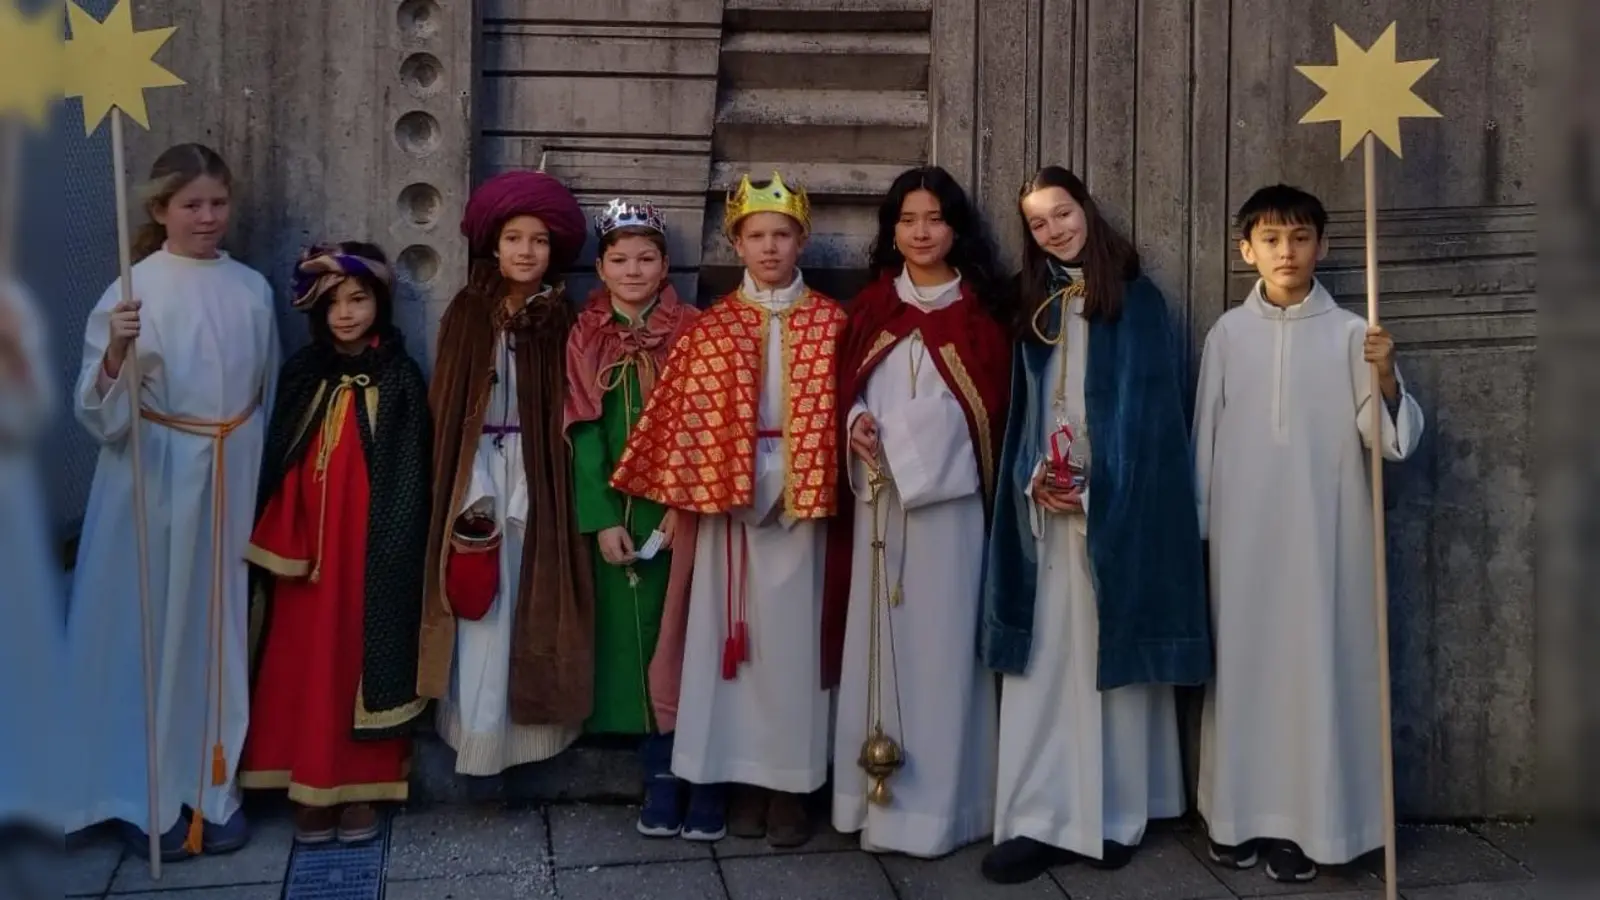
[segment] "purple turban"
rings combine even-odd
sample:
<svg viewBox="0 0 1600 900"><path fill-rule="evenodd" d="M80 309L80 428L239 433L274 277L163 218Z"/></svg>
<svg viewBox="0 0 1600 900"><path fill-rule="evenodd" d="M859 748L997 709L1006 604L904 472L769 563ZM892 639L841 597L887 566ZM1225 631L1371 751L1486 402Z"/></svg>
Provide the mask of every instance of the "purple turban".
<svg viewBox="0 0 1600 900"><path fill-rule="evenodd" d="M579 205L571 192L552 176L541 172L515 171L501 174L483 183L472 194L467 204L461 227L473 257L491 257L498 243L500 229L512 218L524 215L537 217L548 228L551 248L550 270L558 272L571 264L581 251L586 240L587 224Z"/></svg>

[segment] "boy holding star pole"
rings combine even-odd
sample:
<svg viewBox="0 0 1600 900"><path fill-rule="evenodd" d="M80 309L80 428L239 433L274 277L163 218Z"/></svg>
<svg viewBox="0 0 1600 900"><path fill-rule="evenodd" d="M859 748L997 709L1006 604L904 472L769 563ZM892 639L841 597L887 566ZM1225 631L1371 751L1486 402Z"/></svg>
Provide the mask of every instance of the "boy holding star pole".
<svg viewBox="0 0 1600 900"><path fill-rule="evenodd" d="M1196 475L1202 534L1209 538L1218 671L1207 692L1203 716L1198 804L1211 836L1210 857L1219 864L1249 869L1264 855L1268 877L1291 884L1316 878L1318 864L1342 864L1382 845L1388 898L1397 897L1382 461L1404 459L1414 451L1423 429L1423 413L1406 390L1393 360L1393 339L1378 323L1376 144L1380 139L1400 156L1399 118L1439 116L1411 88L1437 60L1397 62L1394 25L1366 50L1335 27L1338 65L1298 67L1328 93L1301 122L1340 122L1343 155L1365 143L1366 321L1340 308L1313 272L1327 251L1327 214L1318 198L1283 185L1260 189L1238 214L1240 254L1262 277L1246 302L1220 318L1206 339L1195 418Z"/></svg>

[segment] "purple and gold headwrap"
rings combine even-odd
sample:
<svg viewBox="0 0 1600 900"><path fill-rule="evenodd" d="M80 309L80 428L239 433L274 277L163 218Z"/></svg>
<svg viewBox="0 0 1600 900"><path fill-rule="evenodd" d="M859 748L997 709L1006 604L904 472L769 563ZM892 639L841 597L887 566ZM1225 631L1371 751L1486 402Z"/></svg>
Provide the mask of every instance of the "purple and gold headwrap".
<svg viewBox="0 0 1600 900"><path fill-rule="evenodd" d="M393 276L390 267L381 261L345 253L336 245L314 245L303 250L296 267L293 283L294 299L291 305L295 310L308 310L324 295L333 290L347 278L355 276L368 276L393 289Z"/></svg>

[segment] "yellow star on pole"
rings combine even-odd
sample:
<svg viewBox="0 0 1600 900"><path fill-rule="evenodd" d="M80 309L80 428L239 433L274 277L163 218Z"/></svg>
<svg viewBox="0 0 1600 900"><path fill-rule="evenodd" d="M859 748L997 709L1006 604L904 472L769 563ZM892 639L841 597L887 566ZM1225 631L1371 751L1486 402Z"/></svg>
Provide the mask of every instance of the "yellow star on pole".
<svg viewBox="0 0 1600 900"><path fill-rule="evenodd" d="M1332 66L1296 66L1299 72L1326 91L1326 95L1300 120L1301 124L1339 122L1341 126L1341 158L1347 158L1369 132L1380 140L1398 156L1402 156L1399 119L1405 117L1439 118L1441 114L1411 91L1416 82L1437 64L1438 60L1397 61L1397 24L1391 24L1370 49L1363 50L1344 30L1334 26L1337 64Z"/></svg>
<svg viewBox="0 0 1600 900"><path fill-rule="evenodd" d="M183 85L183 80L153 61L153 57L177 28L167 27L138 32L133 29L131 0L120 0L102 23L70 0L67 7L72 38L66 43L65 73L66 97L82 97L86 135L93 132L114 106L143 127L149 128L144 89Z"/></svg>

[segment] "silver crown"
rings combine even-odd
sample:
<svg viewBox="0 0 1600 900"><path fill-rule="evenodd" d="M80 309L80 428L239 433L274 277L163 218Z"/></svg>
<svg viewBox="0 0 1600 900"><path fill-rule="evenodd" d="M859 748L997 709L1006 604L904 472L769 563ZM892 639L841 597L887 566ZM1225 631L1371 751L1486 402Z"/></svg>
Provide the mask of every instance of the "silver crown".
<svg viewBox="0 0 1600 900"><path fill-rule="evenodd" d="M648 201L628 201L618 198L612 200L594 219L593 227L597 238L602 238L607 234L619 228L634 227L649 229L665 235L666 227L664 219L657 208Z"/></svg>

